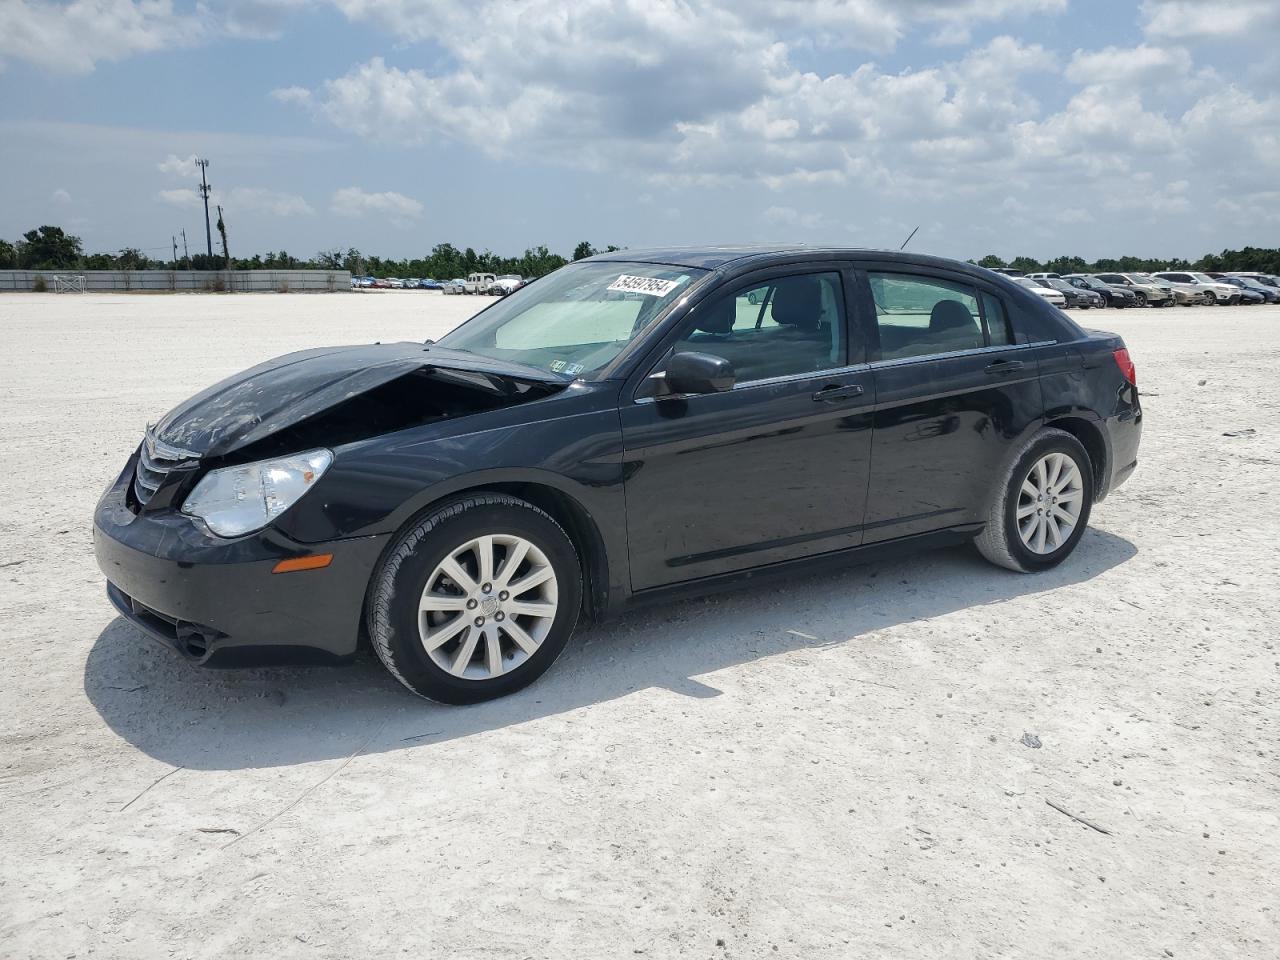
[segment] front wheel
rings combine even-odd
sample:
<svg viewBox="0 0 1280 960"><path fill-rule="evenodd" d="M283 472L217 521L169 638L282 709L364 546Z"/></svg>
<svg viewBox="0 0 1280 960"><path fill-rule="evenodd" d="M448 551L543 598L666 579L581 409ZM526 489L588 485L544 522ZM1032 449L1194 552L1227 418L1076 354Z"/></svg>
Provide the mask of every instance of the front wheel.
<svg viewBox="0 0 1280 960"><path fill-rule="evenodd" d="M1135 295L1136 301L1136 306L1143 307L1147 306L1147 298L1145 294L1141 292L1137 292Z"/></svg>
<svg viewBox="0 0 1280 960"><path fill-rule="evenodd" d="M1084 534L1090 514L1094 488L1092 463L1083 445L1071 434L1052 428L1039 431L1026 445L995 489L984 530L974 541L980 553L992 563L1019 572L1033 572L1054 567L1068 557Z"/></svg>
<svg viewBox="0 0 1280 960"><path fill-rule="evenodd" d="M1216 293L1212 291L1206 291L1204 295L1206 305L1215 305L1217 301Z"/></svg>
<svg viewBox="0 0 1280 960"><path fill-rule="evenodd" d="M474 703L510 694L530 684L549 668L564 648L577 623L582 600L581 567L572 541L551 516L526 501L499 493L476 493L441 505L402 534L388 552L371 583L367 620L374 650L386 668L409 690L426 698L448 704Z"/></svg>

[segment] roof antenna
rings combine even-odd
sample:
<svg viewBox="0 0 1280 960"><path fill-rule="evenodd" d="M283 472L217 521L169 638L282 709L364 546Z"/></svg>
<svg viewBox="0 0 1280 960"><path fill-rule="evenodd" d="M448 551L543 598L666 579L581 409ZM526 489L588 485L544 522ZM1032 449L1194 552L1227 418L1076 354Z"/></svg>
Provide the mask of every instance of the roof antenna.
<svg viewBox="0 0 1280 960"><path fill-rule="evenodd" d="M919 228L919 224L915 229L913 229L901 246L899 250L903 250L918 231L920 227Z"/></svg>

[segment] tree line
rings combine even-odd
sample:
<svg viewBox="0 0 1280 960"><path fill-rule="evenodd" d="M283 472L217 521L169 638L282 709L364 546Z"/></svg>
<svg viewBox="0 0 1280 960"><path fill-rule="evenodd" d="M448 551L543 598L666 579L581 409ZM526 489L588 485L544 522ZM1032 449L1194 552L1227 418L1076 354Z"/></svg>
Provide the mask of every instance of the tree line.
<svg viewBox="0 0 1280 960"><path fill-rule="evenodd" d="M348 270L354 275L448 279L480 271L537 278L563 266L570 260L542 245L527 249L520 256L502 256L487 250L476 252L471 246L461 250L448 243L440 243L423 257L396 259L364 254L355 248L323 250L308 258L294 257L284 250L242 258L231 258L230 267L237 270L304 269ZM112 270L173 269L220 270L228 267L224 257L201 254L169 260L151 258L139 249L126 248L114 253L84 253L80 238L66 233L61 227L45 225L26 232L16 244L0 238L0 269L67 270ZM1144 272L1168 269L1223 272L1245 271L1280 274L1280 248L1246 248L1205 255L1195 261L1127 256L1089 261L1077 256L1062 256L1044 261L1021 255L1007 261L993 253L971 262L986 267L1008 267L1026 272L1088 273L1103 272ZM571 259L576 261L600 252L585 240L576 246ZM610 245L603 252L617 251L618 247Z"/></svg>
<svg viewBox="0 0 1280 960"><path fill-rule="evenodd" d="M323 250L310 257L295 257L284 250L230 259L230 269L241 270L303 269L348 270L355 276L451 279L478 271L538 278L567 264L570 260L542 245L527 249L519 256L502 256L487 250L479 252L470 247L460 250L448 242L435 245L425 257L396 259L364 254L356 248ZM85 253L81 239L56 226L45 225L26 232L16 244L0 238L0 269L59 270L133 270L158 269L227 270L227 259L220 255L199 254L173 259L151 258L137 248L126 248L114 253ZM584 240L574 248L573 261L621 248L611 245L600 251Z"/></svg>

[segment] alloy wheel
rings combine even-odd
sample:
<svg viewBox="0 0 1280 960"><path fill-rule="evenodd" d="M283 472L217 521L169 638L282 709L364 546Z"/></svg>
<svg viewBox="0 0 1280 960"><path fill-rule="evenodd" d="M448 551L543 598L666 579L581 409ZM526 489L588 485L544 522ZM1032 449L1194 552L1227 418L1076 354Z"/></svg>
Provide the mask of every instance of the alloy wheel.
<svg viewBox="0 0 1280 960"><path fill-rule="evenodd" d="M1043 457L1034 464L1021 484L1016 511L1017 530L1025 547L1037 555L1049 554L1060 548L1070 537L1078 524L1083 506L1084 488L1080 470L1074 459L1062 452L1052 452Z"/></svg>
<svg viewBox="0 0 1280 960"><path fill-rule="evenodd" d="M461 679L490 680L516 670L536 652L552 628L558 608L558 582L549 558L533 543L519 536L495 534L478 537L455 548L438 564L428 578L419 605L419 632L423 647L438 667Z"/></svg>

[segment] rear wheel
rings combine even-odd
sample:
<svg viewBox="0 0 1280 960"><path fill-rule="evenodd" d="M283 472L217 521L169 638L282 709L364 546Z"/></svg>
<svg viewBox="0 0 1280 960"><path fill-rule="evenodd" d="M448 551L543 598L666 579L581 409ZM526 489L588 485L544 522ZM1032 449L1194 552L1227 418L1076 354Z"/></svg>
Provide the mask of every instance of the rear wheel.
<svg viewBox="0 0 1280 960"><path fill-rule="evenodd" d="M421 696L444 703L466 704L497 698L525 687L549 668L565 646L578 620L582 593L579 559L567 534L548 514L523 500L496 493L478 493L441 505L400 536L376 572L368 606L368 627L375 651L388 670L407 688Z"/></svg>
<svg viewBox="0 0 1280 960"><path fill-rule="evenodd" d="M1038 432L1026 445L994 491L985 528L975 541L978 551L992 563L1019 572L1033 572L1054 567L1071 554L1086 529L1093 498L1093 475L1090 457L1077 439L1064 431L1050 428Z"/></svg>

